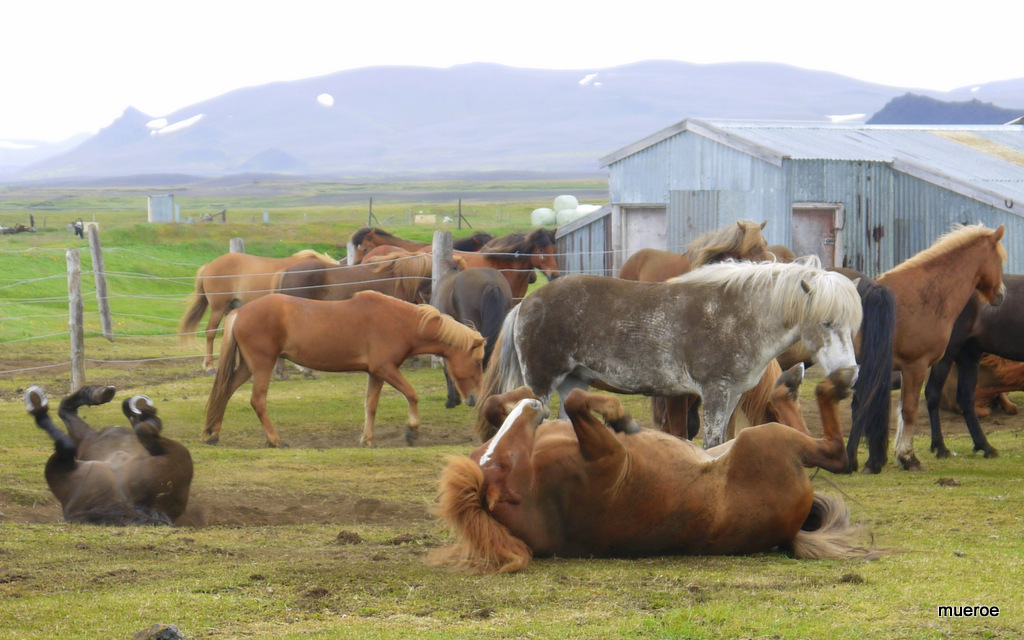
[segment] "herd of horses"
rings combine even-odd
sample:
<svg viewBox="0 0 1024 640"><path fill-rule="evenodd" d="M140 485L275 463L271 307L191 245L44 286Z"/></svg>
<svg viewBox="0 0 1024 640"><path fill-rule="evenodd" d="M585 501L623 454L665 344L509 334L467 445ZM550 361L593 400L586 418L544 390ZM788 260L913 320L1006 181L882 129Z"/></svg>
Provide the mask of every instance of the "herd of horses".
<svg viewBox="0 0 1024 640"><path fill-rule="evenodd" d="M732 554L782 548L796 557L875 557L880 551L861 544L843 501L814 494L805 466L846 473L856 469L859 439L869 443L864 470L879 473L888 460L890 391L898 380L900 395L894 454L903 469L920 469L912 440L921 390L924 385L935 454L948 456L937 418L942 386L955 363L958 379L956 398L979 452L996 456L978 425L973 394L983 353L1024 361L1013 339L1024 322L1024 276L1004 276L1003 226L958 225L926 249L874 279L848 269L823 269L815 256L796 258L784 247L768 247L759 223L741 220L696 238L684 254L643 249L625 262L618 277L559 274L553 231L542 229L495 238L481 232L464 239L436 275L432 247L368 227L353 234L354 264L342 265L324 255L305 251L281 260L229 253L198 269L192 302L179 323L186 339L209 310L203 368L215 372L201 439L218 443L227 402L246 380L253 379L250 402L272 447L283 445L267 414L266 397L274 366L282 358L319 371L365 371L368 375L362 443L371 447L377 402L385 381L408 400L407 443L414 444L420 427L415 390L399 371L403 361L422 353L441 357L448 386L447 406L476 405L476 430L482 444L468 457L451 459L442 476L436 512L452 529L457 543L431 554L431 562L484 572L520 570L535 556L635 556L667 553ZM186 447L162 437L151 400L140 395L123 403L132 428L91 429L77 414L78 407L110 402L113 387L86 387L60 402L66 434L50 421L45 393L35 386L24 395L29 412L55 442L45 476L68 521L168 524L180 519L187 502L193 467ZM796 400L805 365L814 363L825 374L815 391L824 430L818 439L808 432ZM654 428L640 428L614 395L592 393L589 389L651 396ZM852 423L845 446L837 402L852 394ZM550 281L526 297L526 289L539 270ZM213 341L224 322L218 365L213 370ZM558 418L547 420L548 400L558 392ZM752 425L735 433L738 413ZM692 442L703 425L702 447Z"/></svg>

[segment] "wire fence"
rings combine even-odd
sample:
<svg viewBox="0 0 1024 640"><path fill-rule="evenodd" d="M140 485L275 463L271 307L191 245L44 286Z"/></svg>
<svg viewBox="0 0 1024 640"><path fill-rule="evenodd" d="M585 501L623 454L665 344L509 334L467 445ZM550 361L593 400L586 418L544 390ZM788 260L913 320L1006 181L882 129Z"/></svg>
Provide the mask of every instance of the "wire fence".
<svg viewBox="0 0 1024 640"><path fill-rule="evenodd" d="M110 268L103 271L106 282L106 298L113 323L113 336L106 338L102 329L100 298L95 280L97 271L86 264L81 269L82 335L85 341L85 364L91 367L176 361L201 361L205 356L203 340L187 340L207 335L203 323L193 332L180 332L178 326L195 288L197 271L203 264L163 259L130 248L103 248L103 255ZM0 379L38 371L67 373L74 365L68 285L69 279L65 258L68 248L34 248L21 251L0 250L0 259L36 259L33 267L47 271L29 279L0 278ZM50 363L11 367L20 351L32 343L59 340L68 339L68 357ZM139 357L88 357L89 353L110 351L103 348L110 340L118 345L119 351L137 352ZM246 289L250 295L267 294L275 288ZM340 286L351 286L370 280L357 280ZM610 252L593 252L596 260ZM412 257L398 257L380 261L408 260ZM565 255L557 254L559 264L565 264ZM121 267L128 261L134 264L128 270ZM328 268L349 269L354 267L340 265ZM574 261L582 257L579 252L572 254ZM54 348L37 350L53 354ZM275 272L252 275L274 276ZM234 276L209 276L208 278L225 278ZM397 277L374 280L402 280ZM180 353L166 355L170 349ZM161 355L148 355L156 350Z"/></svg>

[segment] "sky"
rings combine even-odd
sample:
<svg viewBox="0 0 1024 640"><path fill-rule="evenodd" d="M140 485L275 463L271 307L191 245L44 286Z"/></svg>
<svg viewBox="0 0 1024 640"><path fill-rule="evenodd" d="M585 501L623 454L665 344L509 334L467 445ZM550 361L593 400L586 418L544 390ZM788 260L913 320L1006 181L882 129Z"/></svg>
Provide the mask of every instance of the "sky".
<svg viewBox="0 0 1024 640"><path fill-rule="evenodd" d="M508 3L457 0L413 1L374 0L365 2L297 0L274 4L233 0L177 0L171 3L142 0L32 0L4 3L0 10L0 143L22 140L60 141L79 133L95 133L131 106L157 118L237 88L324 75L347 69L383 65L445 67L477 61L527 68L593 70L654 59L704 63L763 61L834 72L864 81L913 89L945 90L1024 76L1017 38L1005 22L1017 20L1004 0L977 0L949 11L902 0L740 2L712 0L703 7L692 1L632 0L626 2L523 0Z"/></svg>

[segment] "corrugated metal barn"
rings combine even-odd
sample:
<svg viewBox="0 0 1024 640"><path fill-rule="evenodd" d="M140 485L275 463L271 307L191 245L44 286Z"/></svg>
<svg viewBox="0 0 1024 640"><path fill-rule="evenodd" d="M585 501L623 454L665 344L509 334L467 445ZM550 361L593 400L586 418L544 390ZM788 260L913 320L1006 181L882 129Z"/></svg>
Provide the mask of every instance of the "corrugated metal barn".
<svg viewBox="0 0 1024 640"><path fill-rule="evenodd" d="M784 244L800 255L816 253L826 266L847 266L874 277L927 247L956 223L1007 226L1004 243L1010 255L1006 273L1024 273L1024 126L884 126L695 120L690 118L599 159L609 171L610 205L557 231L564 271L615 275L625 259L641 248L649 247L681 252L701 233L743 219L767 222L764 232L770 244Z"/></svg>

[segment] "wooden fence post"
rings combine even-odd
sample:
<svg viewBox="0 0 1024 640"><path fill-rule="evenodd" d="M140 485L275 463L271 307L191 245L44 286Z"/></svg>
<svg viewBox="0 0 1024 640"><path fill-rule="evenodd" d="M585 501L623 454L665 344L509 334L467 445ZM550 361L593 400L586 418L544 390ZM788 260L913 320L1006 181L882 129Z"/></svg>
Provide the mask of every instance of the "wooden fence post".
<svg viewBox="0 0 1024 640"><path fill-rule="evenodd" d="M453 238L451 232L444 230L436 230L433 237L432 260L432 291L436 290L439 280L446 274L449 269L449 264L453 257Z"/></svg>
<svg viewBox="0 0 1024 640"><path fill-rule="evenodd" d="M68 279L69 305L69 327L71 347L71 393L84 385L85 379L84 347L83 308L81 285L81 262L78 248L67 249L66 256Z"/></svg>
<svg viewBox="0 0 1024 640"><path fill-rule="evenodd" d="M229 244L229 251L232 253L245 253L244 244L243 238L238 237L230 239Z"/></svg>
<svg viewBox="0 0 1024 640"><path fill-rule="evenodd" d="M92 224L88 229L97 299L101 323L102 333L109 341L113 342L113 333L104 263L98 228Z"/></svg>

